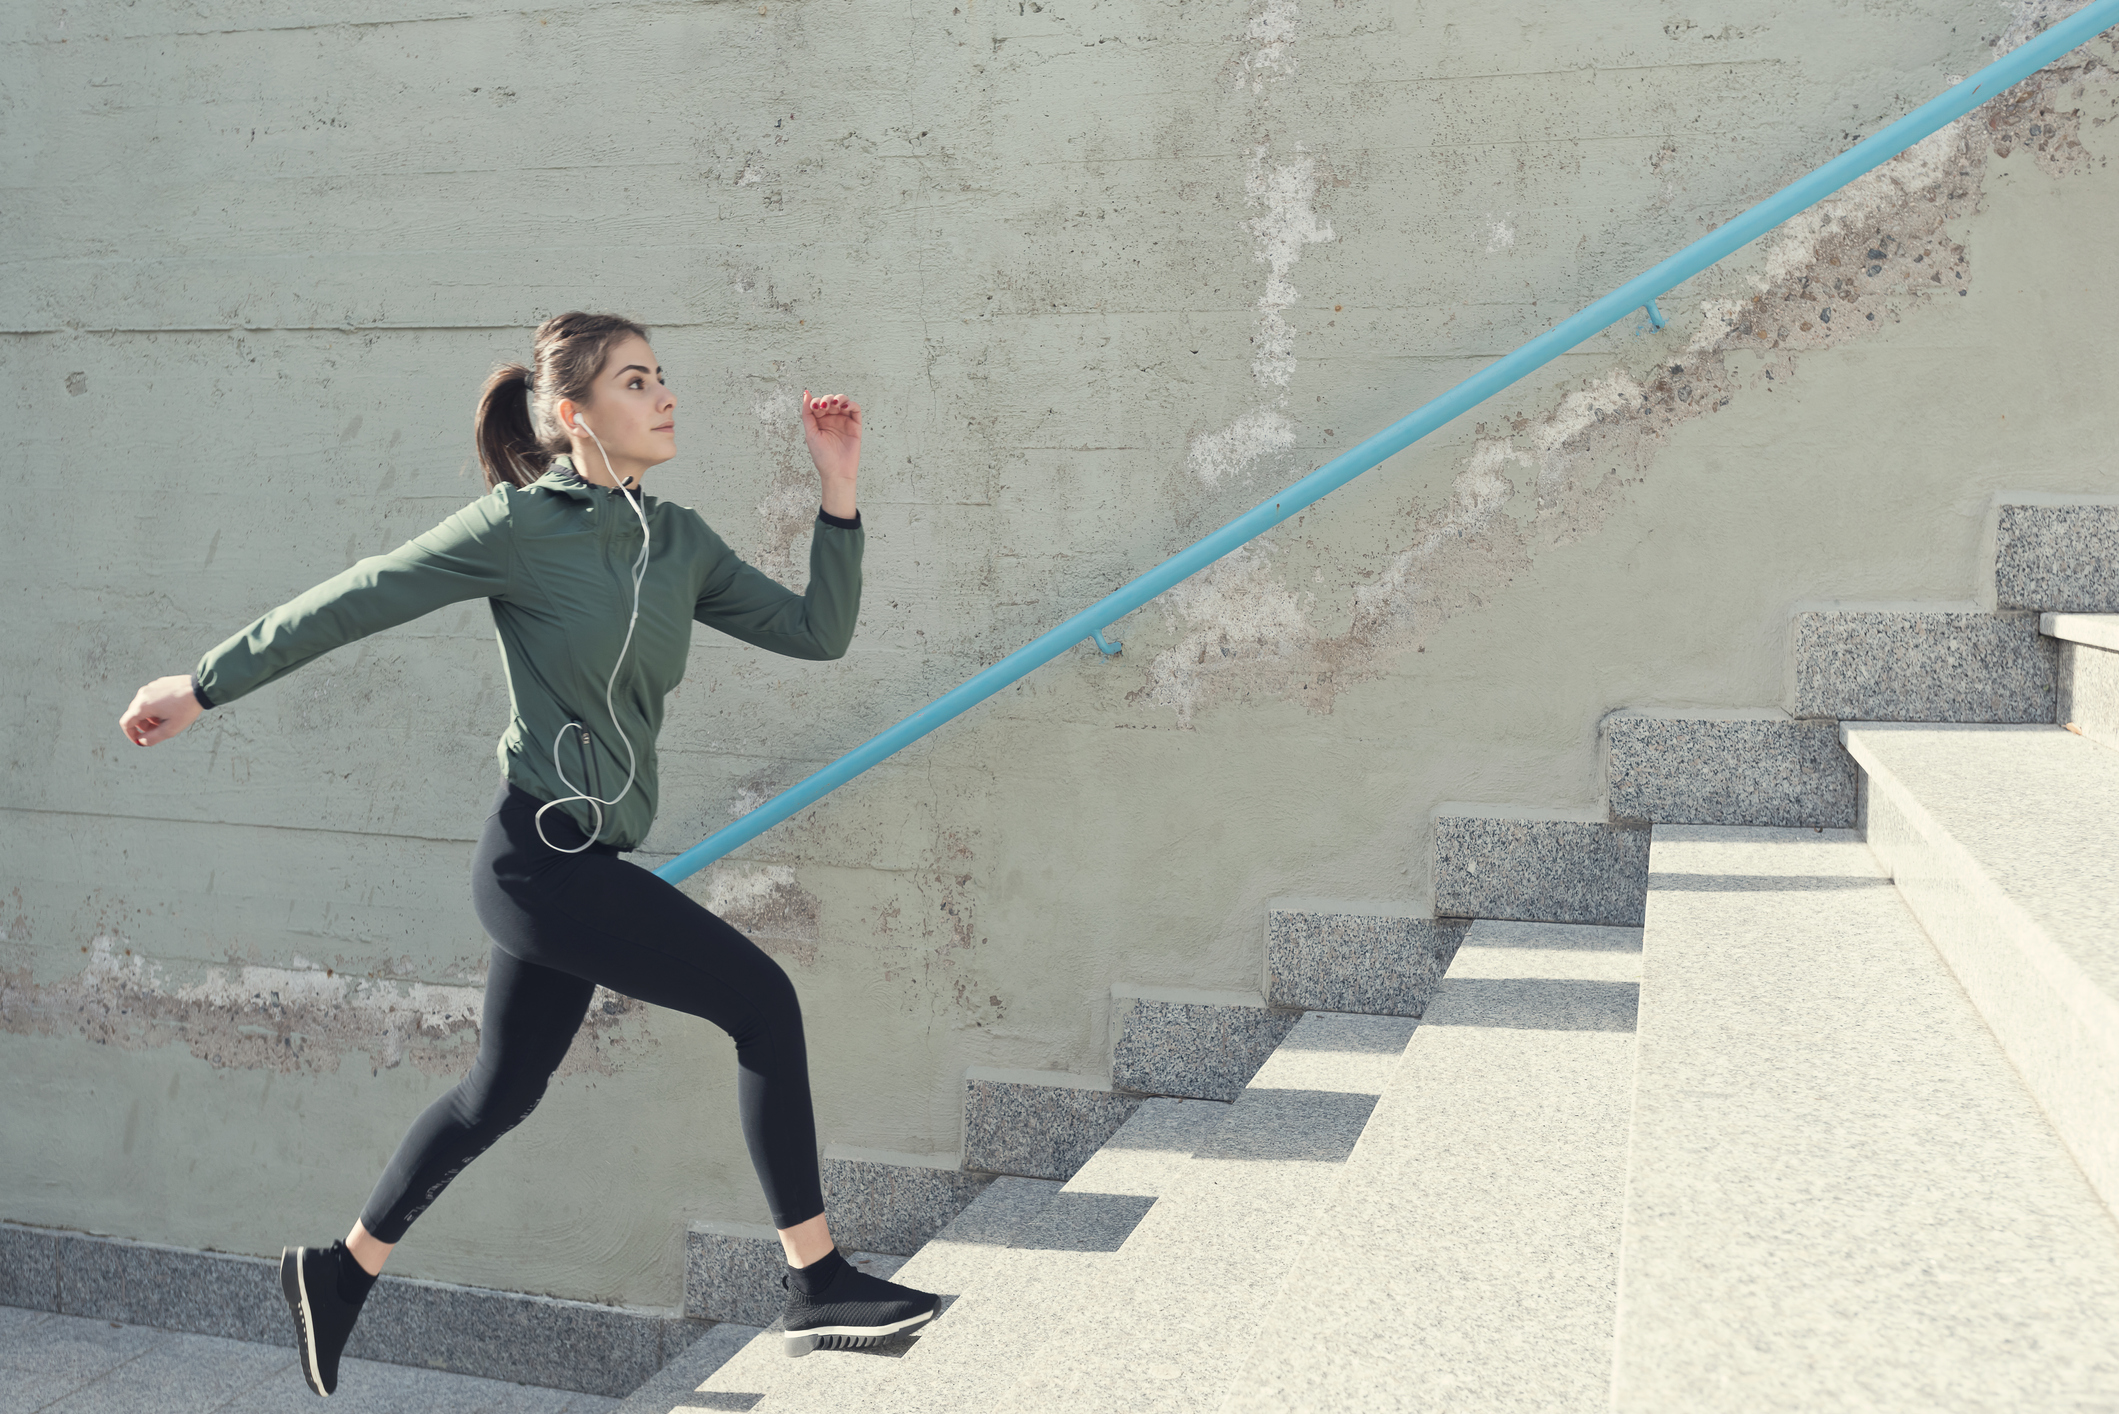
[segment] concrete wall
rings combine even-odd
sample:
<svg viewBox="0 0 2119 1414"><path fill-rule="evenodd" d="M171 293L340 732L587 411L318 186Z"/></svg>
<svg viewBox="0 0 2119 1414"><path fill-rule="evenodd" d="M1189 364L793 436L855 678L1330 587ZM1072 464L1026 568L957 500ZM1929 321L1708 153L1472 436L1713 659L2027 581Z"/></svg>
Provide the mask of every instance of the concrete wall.
<svg viewBox="0 0 2119 1414"><path fill-rule="evenodd" d="M0 817L0 1217L261 1254L343 1231L405 1125L468 1061L485 949L464 889L506 701L485 607L470 604L342 651L147 753L114 730L129 693L316 580L418 532L476 493L467 430L477 381L549 312L585 305L643 318L679 392L684 454L654 478L762 565L798 575L815 496L792 416L800 388L850 390L867 405L868 586L859 638L841 663L797 664L701 633L664 735L665 809L647 854L669 854L1981 64L2038 17L1983 0L1485 5L1464 0L930 0L907 11L826 0L612 6L155 0L91 7L35 0L0 46L0 374L11 415ZM1667 330L1631 320L1120 626L1122 659L1077 650L694 882L788 965L806 1000L822 1139L898 1151L953 1151L964 1066L1100 1070L1112 984L1254 987L1266 899L1296 894L1425 908L1436 804L1597 807L1596 723L1617 706L1775 704L1796 601L1973 599L1981 515L1994 488L2110 492L2119 91L2103 41L1988 127L1992 109L1666 301ZM645 1305L677 1301L684 1218L764 1219L733 1120L732 1047L703 1023L606 998L540 1113L466 1173L402 1249L403 1273Z"/></svg>

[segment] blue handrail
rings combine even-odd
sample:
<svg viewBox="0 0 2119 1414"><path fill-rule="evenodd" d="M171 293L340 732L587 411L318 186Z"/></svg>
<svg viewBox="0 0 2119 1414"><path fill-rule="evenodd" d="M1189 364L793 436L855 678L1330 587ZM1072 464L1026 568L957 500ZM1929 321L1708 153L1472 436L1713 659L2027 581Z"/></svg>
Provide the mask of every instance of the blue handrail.
<svg viewBox="0 0 2119 1414"><path fill-rule="evenodd" d="M1108 652L1100 631L1180 582L1624 317L1645 306L1659 327L1654 299L2119 22L2119 0L2096 0L2023 45L1472 376L1396 423L1344 452L1291 486L975 675L790 789L725 826L654 872L675 883L760 834L1086 638Z"/></svg>

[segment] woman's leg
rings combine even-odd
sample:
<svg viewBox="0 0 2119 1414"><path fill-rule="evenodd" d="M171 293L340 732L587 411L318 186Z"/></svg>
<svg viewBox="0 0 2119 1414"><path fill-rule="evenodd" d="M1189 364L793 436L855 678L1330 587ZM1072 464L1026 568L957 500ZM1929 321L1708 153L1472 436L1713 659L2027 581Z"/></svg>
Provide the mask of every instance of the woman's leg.
<svg viewBox="0 0 2119 1414"><path fill-rule="evenodd" d="M520 957L641 1000L706 1019L730 1035L737 1047L739 1114L753 1163L793 1265L806 1265L832 1249L822 1221L823 1206L800 1005L792 984L778 964L735 929L658 876L611 854L588 852L533 883L479 892L480 917L497 941Z"/></svg>
<svg viewBox="0 0 2119 1414"><path fill-rule="evenodd" d="M529 1115L544 1095L549 1078L563 1059L586 1012L593 989L591 982L525 961L496 946L492 949L480 1027L479 1053L468 1075L416 1119L375 1187L346 1246L371 1276L379 1270L390 1249L460 1171Z"/></svg>

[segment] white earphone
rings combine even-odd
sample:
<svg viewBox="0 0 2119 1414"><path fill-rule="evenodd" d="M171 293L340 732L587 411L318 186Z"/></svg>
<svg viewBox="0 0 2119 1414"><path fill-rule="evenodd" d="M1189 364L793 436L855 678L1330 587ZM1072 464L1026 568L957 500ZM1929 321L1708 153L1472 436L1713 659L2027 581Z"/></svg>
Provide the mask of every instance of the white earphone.
<svg viewBox="0 0 2119 1414"><path fill-rule="evenodd" d="M598 841L604 819L604 807L617 805L629 793L637 774L637 757L628 737L617 723L612 697L616 679L637 626L641 590L651 553L651 532L640 501L631 489L635 479L630 476L621 484L616 477L606 451L594 431L577 413L572 424L573 430L585 433L594 441L606 467L606 473L637 515L643 534L643 545L633 567L633 602L626 635L606 687L606 711L628 752L628 776L617 797L601 798L565 778L559 745L570 728L583 734L585 754L589 748L586 726L578 721L567 721L555 735L553 749L555 771L561 782L577 792L544 804L533 819L542 842L559 853L583 852ZM589 803L595 816L595 827L585 844L569 849L554 845L542 831L543 812L575 799Z"/></svg>

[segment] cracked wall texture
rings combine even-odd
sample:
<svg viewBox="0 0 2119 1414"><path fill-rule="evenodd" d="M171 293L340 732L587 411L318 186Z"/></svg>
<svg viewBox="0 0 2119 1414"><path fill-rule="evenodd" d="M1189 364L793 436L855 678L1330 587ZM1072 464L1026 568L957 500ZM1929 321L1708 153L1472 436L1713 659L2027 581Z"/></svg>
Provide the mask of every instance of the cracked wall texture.
<svg viewBox="0 0 2119 1414"><path fill-rule="evenodd" d="M886 13L848 3L297 7L217 0L88 8L33 0L0 48L6 132L0 366L18 431L0 678L12 719L0 757L0 1054L7 1068L0 1216L252 1253L340 1231L408 1122L468 1062L485 953L464 887L507 698L484 606L463 605L335 653L149 753L125 747L113 723L131 692L316 580L419 532L477 493L466 431L478 380L556 309L606 306L646 321L680 398L681 457L653 476L774 573L800 576L814 491L791 416L801 388L852 391L869 411L861 493L870 554L860 634L844 661L800 664L700 633L663 737L664 813L641 858L665 858L1932 94L2073 5L1920 0L1697 7L1338 0L928 4ZM1596 722L1619 707L1774 703L1793 602L1972 598L1981 515L1993 490L2119 491L2110 445L2115 52L2102 40L1663 300L1666 330L1633 317L1117 626L1122 658L1080 648L685 885L781 959L804 994L822 1140L908 1152L955 1149L964 1066L1095 1070L1113 984L1255 987L1266 899L1293 895L1428 907L1431 811L1443 800L1596 807ZM764 1219L734 1121L732 1047L702 1024L604 997L540 1112L461 1177L397 1259L406 1274L653 1305L678 1299L685 1217Z"/></svg>

